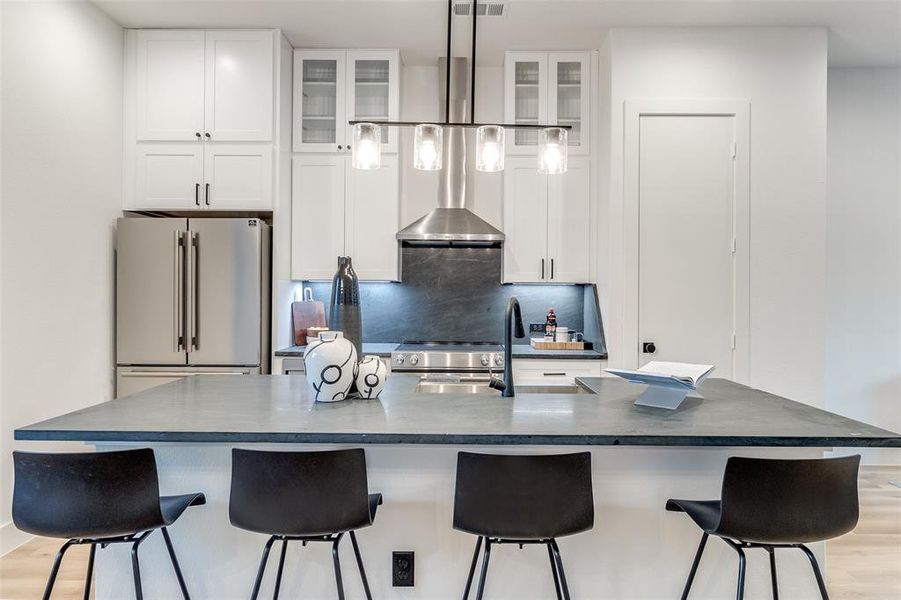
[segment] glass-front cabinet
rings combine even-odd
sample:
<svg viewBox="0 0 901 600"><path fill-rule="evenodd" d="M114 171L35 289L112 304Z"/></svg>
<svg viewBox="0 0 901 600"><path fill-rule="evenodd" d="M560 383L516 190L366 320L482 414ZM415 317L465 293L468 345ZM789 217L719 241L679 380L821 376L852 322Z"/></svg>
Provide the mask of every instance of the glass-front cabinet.
<svg viewBox="0 0 901 600"><path fill-rule="evenodd" d="M505 60L505 123L532 124L542 123L573 126L569 134L570 154L588 154L590 102L590 52L507 52ZM532 154L537 152L538 139L537 131L515 130L512 136L508 136L507 151L512 154Z"/></svg>
<svg viewBox="0 0 901 600"><path fill-rule="evenodd" d="M399 53L395 50L334 50L295 50L294 97L294 151L302 152L349 153L352 137L348 120L362 120L375 122L399 119ZM397 153L397 128L384 128L382 132L383 152Z"/></svg>

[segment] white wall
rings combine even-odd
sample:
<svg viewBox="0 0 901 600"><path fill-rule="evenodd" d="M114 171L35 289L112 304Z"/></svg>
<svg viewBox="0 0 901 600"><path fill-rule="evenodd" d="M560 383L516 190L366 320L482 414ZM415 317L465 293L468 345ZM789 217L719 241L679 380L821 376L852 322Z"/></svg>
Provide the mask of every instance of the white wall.
<svg viewBox="0 0 901 600"><path fill-rule="evenodd" d="M92 5L84 2L42 3L7 3L2 3L2 143L0 149L3 170L0 251L2 258L2 369L0 373L0 421L3 427L0 442L0 554L24 540L11 525L12 448L47 449L41 444L13 444L14 428L110 399L113 387L113 226L121 206L123 53L123 29Z"/></svg>
<svg viewBox="0 0 901 600"><path fill-rule="evenodd" d="M608 215L609 265L598 269L601 289L610 289L610 308L605 320L611 364L629 364L623 346L623 215L623 102L628 99L669 98L737 98L751 101L751 385L815 405L823 406L825 323L825 220L826 30L816 28L646 28L642 29L614 29L609 32L611 148Z"/></svg>
<svg viewBox="0 0 901 600"><path fill-rule="evenodd" d="M828 76L828 173L826 224L827 256L826 286L827 310L826 362L831 366L826 373L826 409L895 431L901 431L901 69L830 69ZM898 451L870 450L865 453L865 461L877 463L901 463Z"/></svg>

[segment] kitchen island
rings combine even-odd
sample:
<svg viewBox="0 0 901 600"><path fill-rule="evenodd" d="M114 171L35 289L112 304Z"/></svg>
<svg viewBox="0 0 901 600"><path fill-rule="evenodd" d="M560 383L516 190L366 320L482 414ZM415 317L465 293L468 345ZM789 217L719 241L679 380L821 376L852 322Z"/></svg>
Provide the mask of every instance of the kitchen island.
<svg viewBox="0 0 901 600"><path fill-rule="evenodd" d="M386 496L374 526L359 534L375 598L459 598L476 538L451 529L455 458L460 449L489 452L559 452L591 450L596 513L593 531L560 540L574 598L678 598L700 533L686 516L663 511L668 497L718 498L722 471L728 456L817 457L830 447L901 447L900 435L724 380L710 379L700 387L705 399L689 399L674 412L632 405L642 388L611 378L587 378L565 393L521 393L510 399L480 394L434 394L418 391L418 377L394 375L378 400L350 400L333 404L314 403L303 376L197 376L16 430L16 439L83 441L101 450L151 445L156 452L163 494L204 490L209 505L189 510L171 531L194 598L245 598L249 593L264 537L230 527L227 515L231 447L312 449L365 445L371 489ZM529 546L522 550L502 546L492 562L485 596L492 598L553 598L553 582L543 553ZM296 546L290 549L282 590L284 597L332 598L335 592L328 549ZM724 598L734 594L735 556L724 544L711 543L700 569L691 598ZM177 589L162 541L155 536L141 547L146 598L177 598ZM131 582L128 548L111 547L98 554L97 599L118 598ZM816 589L803 555L786 551L780 555L780 582L785 598L816 598ZM416 551L416 588L391 588L390 551ZM765 553L749 555L747 598L769 597L769 577ZM348 598L363 597L349 547L342 549Z"/></svg>

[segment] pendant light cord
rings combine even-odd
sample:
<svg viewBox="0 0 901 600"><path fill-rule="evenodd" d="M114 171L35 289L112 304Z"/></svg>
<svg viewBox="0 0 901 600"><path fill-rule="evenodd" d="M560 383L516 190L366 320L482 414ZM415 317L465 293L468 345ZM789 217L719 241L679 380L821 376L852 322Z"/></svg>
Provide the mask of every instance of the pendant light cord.
<svg viewBox="0 0 901 600"><path fill-rule="evenodd" d="M472 5L472 29L471 52L472 65L471 66L471 75L470 124L475 124L475 107L476 67L477 13L478 0L473 0Z"/></svg>

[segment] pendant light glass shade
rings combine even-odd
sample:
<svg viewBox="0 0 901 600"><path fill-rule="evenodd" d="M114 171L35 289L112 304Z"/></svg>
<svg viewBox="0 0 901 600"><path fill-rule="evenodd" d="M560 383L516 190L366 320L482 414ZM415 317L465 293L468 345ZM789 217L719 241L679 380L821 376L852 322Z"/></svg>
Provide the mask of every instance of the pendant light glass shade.
<svg viewBox="0 0 901 600"><path fill-rule="evenodd" d="M434 171L442 169L443 129L441 126L430 124L420 124L415 126L414 133L414 168L426 171Z"/></svg>
<svg viewBox="0 0 901 600"><path fill-rule="evenodd" d="M495 125L480 126L477 130L476 161L476 167L478 171L487 172L498 172L503 171L504 167L505 145L505 131L503 127Z"/></svg>
<svg viewBox="0 0 901 600"><path fill-rule="evenodd" d="M557 127L549 127L539 131L539 173L544 174L561 174L567 172L568 150L568 130Z"/></svg>
<svg viewBox="0 0 901 600"><path fill-rule="evenodd" d="M371 123L357 123L353 127L352 164L353 168L368 170L381 168L381 126Z"/></svg>

